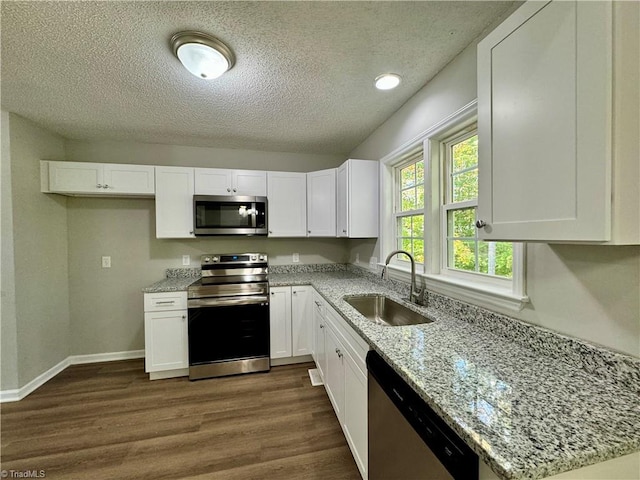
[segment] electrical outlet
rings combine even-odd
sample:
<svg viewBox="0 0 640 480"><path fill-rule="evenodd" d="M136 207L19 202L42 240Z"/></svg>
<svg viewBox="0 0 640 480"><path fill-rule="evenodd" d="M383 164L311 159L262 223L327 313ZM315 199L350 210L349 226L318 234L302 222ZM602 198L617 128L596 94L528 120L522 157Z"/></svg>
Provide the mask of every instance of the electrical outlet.
<svg viewBox="0 0 640 480"><path fill-rule="evenodd" d="M292 257L293 263L298 263L300 261L299 257L299 253L293 253Z"/></svg>
<svg viewBox="0 0 640 480"><path fill-rule="evenodd" d="M101 260L102 264L102 268L111 268L111 257L109 256L102 256Z"/></svg>
<svg viewBox="0 0 640 480"><path fill-rule="evenodd" d="M185 266L189 266L190 264L190 255L182 255L182 265Z"/></svg>

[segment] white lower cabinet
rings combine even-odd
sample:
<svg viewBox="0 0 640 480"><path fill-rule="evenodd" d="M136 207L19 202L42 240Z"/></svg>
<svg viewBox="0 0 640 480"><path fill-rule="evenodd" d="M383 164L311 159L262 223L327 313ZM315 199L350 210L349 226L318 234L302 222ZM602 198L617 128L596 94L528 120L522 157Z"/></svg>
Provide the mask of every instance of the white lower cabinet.
<svg viewBox="0 0 640 480"><path fill-rule="evenodd" d="M314 326L313 353L314 359L324 381L324 385L362 477L366 480L368 476L367 384L366 363L366 354L369 348L366 343L318 293L314 291Z"/></svg>
<svg viewBox="0 0 640 480"><path fill-rule="evenodd" d="M278 359L303 356L311 354L312 330L312 311L311 306L312 288L308 286L294 286L270 287L270 337L271 359Z"/></svg>
<svg viewBox="0 0 640 480"><path fill-rule="evenodd" d="M184 376L188 374L188 343L187 296L186 292L169 292L165 293L144 294L145 311L144 325L145 333L145 371L149 373L151 379L167 378L179 376Z"/></svg>

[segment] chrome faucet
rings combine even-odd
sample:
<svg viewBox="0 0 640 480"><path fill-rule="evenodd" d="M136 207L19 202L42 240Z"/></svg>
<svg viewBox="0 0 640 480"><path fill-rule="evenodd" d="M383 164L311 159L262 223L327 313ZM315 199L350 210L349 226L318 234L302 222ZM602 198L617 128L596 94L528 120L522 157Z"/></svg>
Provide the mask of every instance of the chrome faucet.
<svg viewBox="0 0 640 480"><path fill-rule="evenodd" d="M381 278L384 279L385 277L387 267L392 257L398 254L404 254L409 258L411 266L411 281L410 294L409 299L411 303L421 304L420 297L422 293L422 289L418 289L416 285L415 268L415 263L414 259L410 253L406 251L402 250L393 250L387 257L382 272Z"/></svg>

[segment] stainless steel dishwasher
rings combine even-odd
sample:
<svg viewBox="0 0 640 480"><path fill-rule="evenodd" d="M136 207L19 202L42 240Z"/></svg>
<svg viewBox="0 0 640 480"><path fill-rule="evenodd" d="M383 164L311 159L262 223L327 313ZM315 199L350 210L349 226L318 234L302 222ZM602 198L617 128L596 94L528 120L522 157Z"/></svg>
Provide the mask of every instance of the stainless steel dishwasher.
<svg viewBox="0 0 640 480"><path fill-rule="evenodd" d="M478 480L478 457L455 433L377 353L370 351L367 356L368 380L368 480Z"/></svg>

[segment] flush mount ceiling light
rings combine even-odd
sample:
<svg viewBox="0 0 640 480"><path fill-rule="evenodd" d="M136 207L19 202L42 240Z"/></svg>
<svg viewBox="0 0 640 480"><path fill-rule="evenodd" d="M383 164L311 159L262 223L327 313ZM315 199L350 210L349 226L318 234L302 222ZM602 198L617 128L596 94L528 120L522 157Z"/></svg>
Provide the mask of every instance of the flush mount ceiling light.
<svg viewBox="0 0 640 480"><path fill-rule="evenodd" d="M375 78L375 85L377 89L382 90L389 90L395 88L400 84L401 80L400 75L392 73L385 73L387 74L382 74Z"/></svg>
<svg viewBox="0 0 640 480"><path fill-rule="evenodd" d="M170 41L173 52L187 70L194 75L200 78L209 80L217 78L228 70L233 66L235 59L233 53L226 45L216 38L201 32L193 31L178 32L172 37Z"/></svg>

